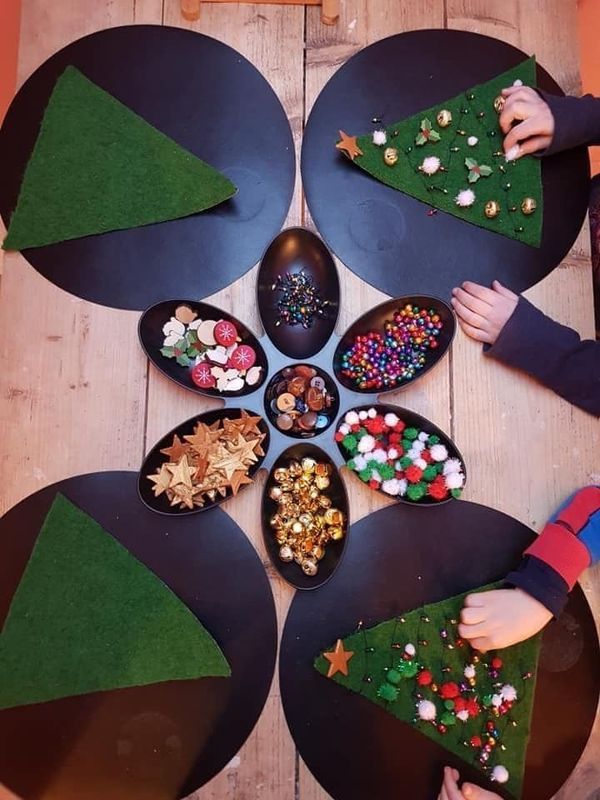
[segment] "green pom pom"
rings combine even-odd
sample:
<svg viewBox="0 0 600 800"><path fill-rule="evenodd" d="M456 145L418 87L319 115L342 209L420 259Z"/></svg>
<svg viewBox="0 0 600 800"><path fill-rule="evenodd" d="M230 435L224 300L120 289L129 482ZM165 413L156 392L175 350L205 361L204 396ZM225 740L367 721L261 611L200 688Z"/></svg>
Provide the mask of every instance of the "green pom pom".
<svg viewBox="0 0 600 800"><path fill-rule="evenodd" d="M367 467L359 472L358 473L359 476L361 480L365 482L369 482L371 478L372 474L372 470Z"/></svg>
<svg viewBox="0 0 600 800"><path fill-rule="evenodd" d="M453 710L455 705L453 700L451 699L447 699L444 703L445 708L448 710Z"/></svg>
<svg viewBox="0 0 600 800"><path fill-rule="evenodd" d="M388 480L394 478L395 472L393 465L383 463L383 464L378 465L378 471L380 475L383 480Z"/></svg>
<svg viewBox="0 0 600 800"><path fill-rule="evenodd" d="M348 468L354 471L357 468L353 459L352 459L348 461L346 465L347 467Z"/></svg>
<svg viewBox="0 0 600 800"><path fill-rule="evenodd" d="M379 470L380 464L377 460L373 459L370 459L367 463L367 468L371 470Z"/></svg>
<svg viewBox="0 0 600 800"><path fill-rule="evenodd" d="M435 468L438 474L442 474L443 472L444 467L444 463L442 462L438 462L435 464Z"/></svg>
<svg viewBox="0 0 600 800"><path fill-rule="evenodd" d="M405 439L410 440L408 441L413 441L417 438L419 433L418 429L410 427L412 428L406 428L403 433Z"/></svg>
<svg viewBox="0 0 600 800"><path fill-rule="evenodd" d="M401 682L402 676L400 672L394 669L390 669L386 674L386 679L390 684L397 685Z"/></svg>
<svg viewBox="0 0 600 800"><path fill-rule="evenodd" d="M438 473L438 471L435 466L430 464L424 469L422 478L423 477L425 481L430 482L434 480Z"/></svg>
<svg viewBox="0 0 600 800"><path fill-rule="evenodd" d="M400 465L400 469L404 470L408 468L412 464L412 460L407 456L403 456L399 461Z"/></svg>
<svg viewBox="0 0 600 800"><path fill-rule="evenodd" d="M425 482L420 482L415 484L410 484L407 489L407 494L408 498L412 501L417 501L421 499L425 496L427 490Z"/></svg>
<svg viewBox="0 0 600 800"><path fill-rule="evenodd" d="M446 711L441 715L440 720L441 723L446 726L452 726L456 724L456 717L450 711Z"/></svg>
<svg viewBox="0 0 600 800"><path fill-rule="evenodd" d="M440 442L440 437L434 434L433 434L429 436L429 438L427 444L430 445L436 444Z"/></svg>
<svg viewBox="0 0 600 800"><path fill-rule="evenodd" d="M394 702L398 697L399 693L398 689L389 683L385 683L380 686L377 691L377 696L387 702Z"/></svg>
<svg viewBox="0 0 600 800"><path fill-rule="evenodd" d="M451 494L453 498L459 499L460 498L462 493L462 489L458 488L456 488L451 490Z"/></svg>
<svg viewBox="0 0 600 800"><path fill-rule="evenodd" d="M367 428L361 427L357 433L355 434L359 440L363 437L368 434Z"/></svg>
<svg viewBox="0 0 600 800"><path fill-rule="evenodd" d="M343 447L348 451L353 454L355 454L357 449L357 444L358 444L356 436L352 434L348 434L343 438L342 443Z"/></svg>
<svg viewBox="0 0 600 800"><path fill-rule="evenodd" d="M402 676L406 679L410 679L414 678L417 674L419 669L419 664L415 661L407 661L406 664L407 665Z"/></svg>
<svg viewBox="0 0 600 800"><path fill-rule="evenodd" d="M404 452L406 452L410 450L412 446L412 442L411 441L407 439L403 439L402 442L402 447Z"/></svg>

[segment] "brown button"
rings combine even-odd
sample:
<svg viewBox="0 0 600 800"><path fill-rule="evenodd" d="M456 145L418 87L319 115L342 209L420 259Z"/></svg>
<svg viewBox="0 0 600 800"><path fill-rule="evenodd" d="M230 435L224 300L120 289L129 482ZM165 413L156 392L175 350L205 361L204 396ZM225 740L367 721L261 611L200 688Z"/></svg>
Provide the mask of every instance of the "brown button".
<svg viewBox="0 0 600 800"><path fill-rule="evenodd" d="M317 388L311 386L308 390L306 396L306 400L308 407L311 411L318 411L322 410L324 402L323 395Z"/></svg>
<svg viewBox="0 0 600 800"><path fill-rule="evenodd" d="M287 383L287 390L296 397L299 397L303 395L306 389L306 382L304 378L300 377L295 377Z"/></svg>
<svg viewBox="0 0 600 800"><path fill-rule="evenodd" d="M295 408L295 398L291 393L285 392L278 397L276 403L278 409L283 412L287 412Z"/></svg>
<svg viewBox="0 0 600 800"><path fill-rule="evenodd" d="M276 423L278 428L283 431L286 431L291 429L293 425L293 420L291 416L285 413L279 415L276 419Z"/></svg>
<svg viewBox="0 0 600 800"><path fill-rule="evenodd" d="M314 368L307 365L299 365L294 368L295 375L306 379L310 379L316 376L317 372Z"/></svg>
<svg viewBox="0 0 600 800"><path fill-rule="evenodd" d="M310 411L302 415L298 420L298 424L301 429L306 431L314 429L316 424L317 416L316 412Z"/></svg>

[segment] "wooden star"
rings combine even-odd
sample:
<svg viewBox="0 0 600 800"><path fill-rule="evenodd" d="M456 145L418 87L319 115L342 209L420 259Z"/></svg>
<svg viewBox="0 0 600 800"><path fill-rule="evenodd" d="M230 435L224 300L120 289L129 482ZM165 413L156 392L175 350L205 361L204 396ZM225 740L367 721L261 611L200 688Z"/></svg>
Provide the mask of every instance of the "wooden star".
<svg viewBox="0 0 600 800"><path fill-rule="evenodd" d="M187 435L183 437L190 444L192 448L201 455L205 455L210 447L212 445L219 440L221 434L221 430L214 430L202 423L198 423L196 427L193 435Z"/></svg>
<svg viewBox="0 0 600 800"><path fill-rule="evenodd" d="M209 458L203 454L194 460L194 464L196 471L193 477L193 481L196 483L201 483L204 479L206 475L208 469L209 463Z"/></svg>
<svg viewBox="0 0 600 800"><path fill-rule="evenodd" d="M184 454L185 455L189 450L191 445L182 442L178 435L174 435L173 440L173 444L168 448L161 449L160 452L168 456L171 462L178 462Z"/></svg>
<svg viewBox="0 0 600 800"><path fill-rule="evenodd" d="M166 464L166 467L172 475L170 486L172 488L181 484L191 489L192 485L191 476L195 473L196 469L195 467L189 465L186 455L183 455L177 464Z"/></svg>
<svg viewBox="0 0 600 800"><path fill-rule="evenodd" d="M253 481L247 474L244 470L238 470L233 473L231 480L231 484L232 492L234 496L238 493L239 489L244 485L253 483Z"/></svg>
<svg viewBox="0 0 600 800"><path fill-rule="evenodd" d="M258 457L255 452L253 440L246 440L243 436L239 435L236 439L228 443L227 446L228 450L238 458L245 464L257 463Z"/></svg>
<svg viewBox="0 0 600 800"><path fill-rule="evenodd" d="M254 433L258 435L262 433L258 425L262 420L262 416L251 416L243 409L241 409L239 421L243 422L243 426L239 426L244 436Z"/></svg>
<svg viewBox="0 0 600 800"><path fill-rule="evenodd" d="M343 152L353 161L356 156L362 156L363 152L358 145L356 136L348 136L344 131L339 130L340 141L336 143L336 148Z"/></svg>
<svg viewBox="0 0 600 800"><path fill-rule="evenodd" d="M334 650L329 652L324 652L323 656L330 664L327 675L329 679L339 672L346 676L348 675L348 662L355 653L352 651L345 651L342 639L338 639L335 646Z"/></svg>
<svg viewBox="0 0 600 800"><path fill-rule="evenodd" d="M186 508L193 509L194 505L194 496L198 493L198 489L194 487L191 487L181 484L173 487L173 498L170 504L173 506L179 503L181 508Z"/></svg>
<svg viewBox="0 0 600 800"><path fill-rule="evenodd" d="M165 463L163 464L158 472L152 475L148 475L147 478L155 484L152 488L155 497L160 496L170 485L172 476Z"/></svg>

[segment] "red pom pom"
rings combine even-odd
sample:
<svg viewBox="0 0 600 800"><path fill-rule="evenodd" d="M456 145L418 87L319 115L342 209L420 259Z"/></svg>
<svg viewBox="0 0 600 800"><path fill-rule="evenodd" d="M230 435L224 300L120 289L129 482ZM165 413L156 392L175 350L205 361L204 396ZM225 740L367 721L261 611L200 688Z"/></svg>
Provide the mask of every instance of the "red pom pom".
<svg viewBox="0 0 600 800"><path fill-rule="evenodd" d="M341 442L344 438L344 434L338 431L339 432L336 432L334 437L336 442Z"/></svg>
<svg viewBox="0 0 600 800"><path fill-rule="evenodd" d="M401 442L401 438L400 434L392 432L389 436L389 442L393 444L397 444Z"/></svg>
<svg viewBox="0 0 600 800"><path fill-rule="evenodd" d="M502 668L503 664L502 660L498 657L494 657L491 662L491 666L495 669L498 670Z"/></svg>
<svg viewBox="0 0 600 800"><path fill-rule="evenodd" d="M482 746L482 741L480 737L478 736L472 736L470 740L470 743L472 747L479 748Z"/></svg>
<svg viewBox="0 0 600 800"><path fill-rule="evenodd" d="M421 468L413 464L406 469L405 472L406 479L411 483L418 483L421 479L423 472Z"/></svg>
<svg viewBox="0 0 600 800"><path fill-rule="evenodd" d="M384 430L385 426L383 418L380 416L376 416L378 417L366 419L364 423L364 426L368 431L371 435L376 436L382 434Z"/></svg>
<svg viewBox="0 0 600 800"><path fill-rule="evenodd" d="M430 496L437 500L441 500L446 498L448 494L448 490L443 482L437 482L437 479L428 485L427 492Z"/></svg>
<svg viewBox="0 0 600 800"><path fill-rule="evenodd" d="M431 455L429 450L425 449L421 453L420 457L425 461L428 463L431 463L432 459Z"/></svg>
<svg viewBox="0 0 600 800"><path fill-rule="evenodd" d="M468 699L466 709L468 712L470 717L477 717L480 712L480 708L476 700L472 699Z"/></svg>
<svg viewBox="0 0 600 800"><path fill-rule="evenodd" d="M458 696L454 701L454 710L457 714L460 710L461 711L467 710L467 701L465 698Z"/></svg>
<svg viewBox="0 0 600 800"><path fill-rule="evenodd" d="M417 681L418 685L423 686L429 686L432 682L433 678L431 672L428 670L422 670L417 677Z"/></svg>
<svg viewBox="0 0 600 800"><path fill-rule="evenodd" d="M355 433L359 432L359 431L361 427L360 423L356 423L356 424L351 425L351 432Z"/></svg>
<svg viewBox="0 0 600 800"><path fill-rule="evenodd" d="M402 433L406 426L406 424L401 420L399 420L397 424L394 427L394 431L400 434Z"/></svg>
<svg viewBox="0 0 600 800"><path fill-rule="evenodd" d="M395 477L398 479L403 479L405 476L404 472L401 470L397 470L395 473Z"/></svg>
<svg viewBox="0 0 600 800"><path fill-rule="evenodd" d="M449 682L441 685L439 692L440 696L444 699L453 699L459 697L459 688L457 684L453 682Z"/></svg>
<svg viewBox="0 0 600 800"><path fill-rule="evenodd" d="M376 490L380 488L380 482L377 481L373 479L371 479L368 483L369 487Z"/></svg>

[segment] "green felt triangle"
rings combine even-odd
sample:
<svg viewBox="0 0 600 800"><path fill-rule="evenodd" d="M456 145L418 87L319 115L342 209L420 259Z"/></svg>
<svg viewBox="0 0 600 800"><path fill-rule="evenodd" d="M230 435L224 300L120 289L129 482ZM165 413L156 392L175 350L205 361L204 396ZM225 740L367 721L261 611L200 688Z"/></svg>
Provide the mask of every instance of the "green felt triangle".
<svg viewBox="0 0 600 800"><path fill-rule="evenodd" d="M38 137L26 169L17 204L3 245L4 249L18 250L115 230L130 228L182 217L210 208L234 195L237 188L225 176L184 149L91 81L70 65L57 81L45 112Z"/></svg>
<svg viewBox="0 0 600 800"><path fill-rule="evenodd" d="M348 663L348 676L338 671L330 679L382 707L389 713L412 726L470 764L491 775L494 766L503 765L510 775L504 786L514 797L520 798L535 688L540 635L512 647L492 653L478 654L458 638L457 625L465 594L437 603L429 604L368 629L362 629L343 639L344 650L354 652ZM456 717L457 709L447 708L442 694L453 693L456 686L463 701L476 698L479 711L464 721ZM517 698L506 712L495 714L490 700L505 684L517 689ZM422 700L433 702L436 708L436 722L426 722L418 718L417 705ZM482 751L489 738L488 722L498 735L486 761L481 762ZM315 661L315 669L328 676L330 662L321 654ZM433 682L429 686L419 684L417 677L422 670L430 671ZM496 676L490 675L492 659L499 657L503 663ZM475 667L474 687L470 685L464 671L469 664ZM417 653L410 659L404 648L411 643ZM480 737L482 746L470 744L471 737ZM439 730L437 724L445 724L445 733ZM482 590L498 588L495 584ZM333 651L333 645L324 652Z"/></svg>
<svg viewBox="0 0 600 800"><path fill-rule="evenodd" d="M535 58L531 58L491 80L467 90L453 98L421 111L407 119L386 127L387 142L383 145L375 145L371 134L357 137L357 144L363 154L354 157L354 163L382 182L437 208L471 223L535 247L540 247L543 216L543 199L540 158L525 156L509 163L505 161L502 145L504 135L500 128L494 102L502 89L510 86L518 79L528 86L536 86ZM445 169L429 176L420 170L424 159L435 155ZM455 200L460 190L471 189L475 194L475 202L469 207L459 207ZM491 168L491 173L485 177L485 168L476 181L465 163L465 159L473 159L479 165ZM415 142L421 134L421 122L428 119L432 133L421 146ZM493 200L500 204L500 213L490 220L485 213L486 202ZM533 214L525 215L520 207L525 198L533 198L538 205ZM398 161L391 167L384 162L384 152L390 147L397 149ZM437 114L444 109L451 112L452 121L446 128L437 123ZM479 141L473 147L466 142L472 135ZM432 141L438 134L440 141Z"/></svg>
<svg viewBox="0 0 600 800"><path fill-rule="evenodd" d="M227 662L219 647L193 614L159 578L138 561L96 522L62 495L57 494L40 532L20 583L14 596L0 638L0 709L99 691L176 680L194 679L209 676L228 677L231 673Z"/></svg>

